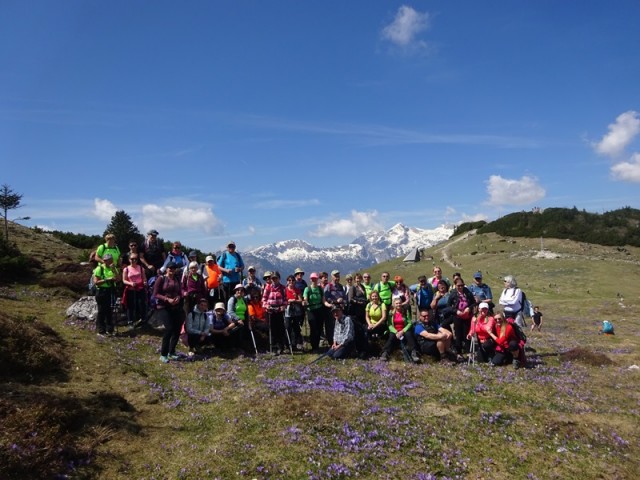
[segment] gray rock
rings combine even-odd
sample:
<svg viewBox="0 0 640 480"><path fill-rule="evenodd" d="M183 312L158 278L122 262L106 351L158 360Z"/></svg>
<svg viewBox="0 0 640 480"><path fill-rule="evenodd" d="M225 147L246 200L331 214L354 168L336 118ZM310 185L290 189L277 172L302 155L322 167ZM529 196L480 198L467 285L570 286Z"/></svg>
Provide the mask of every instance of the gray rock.
<svg viewBox="0 0 640 480"><path fill-rule="evenodd" d="M86 296L81 298L70 306L67 310L66 313L67 318L72 318L78 320L91 321L95 321L97 316L97 304L94 296Z"/></svg>

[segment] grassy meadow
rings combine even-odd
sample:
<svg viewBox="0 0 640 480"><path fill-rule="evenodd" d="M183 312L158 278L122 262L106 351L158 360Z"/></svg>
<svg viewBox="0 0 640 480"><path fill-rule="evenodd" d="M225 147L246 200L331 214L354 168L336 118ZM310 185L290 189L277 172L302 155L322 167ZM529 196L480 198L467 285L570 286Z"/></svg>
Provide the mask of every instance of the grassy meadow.
<svg viewBox="0 0 640 480"><path fill-rule="evenodd" d="M544 315L542 332L529 333L528 352L529 368L452 365L426 361L419 365L404 364L398 354L387 364L376 359L335 362L327 359L308 365L316 357L309 354L224 357L213 353L190 361L183 346L181 359L164 365L159 360L160 331L121 331L119 337L97 341L93 324L65 319L65 310L75 299L69 290L51 280L71 275L58 266L80 254L68 248L52 258L34 235L24 232L17 242L23 252L41 252L47 260L45 285L11 285L0 290L0 324L7 335L1 338L0 441L0 478L261 479L433 479L440 478L483 479L616 479L637 478L640 471L640 370L631 366L640 365L640 248L604 247L554 239L537 239L505 238L493 234L465 235L424 251L422 261L411 265L394 260L370 269L376 280L384 269L403 276L409 285L437 264L449 278L458 270L468 282L479 269L498 298L504 274L512 274ZM616 335L600 335L598 329L605 318L614 323Z"/></svg>

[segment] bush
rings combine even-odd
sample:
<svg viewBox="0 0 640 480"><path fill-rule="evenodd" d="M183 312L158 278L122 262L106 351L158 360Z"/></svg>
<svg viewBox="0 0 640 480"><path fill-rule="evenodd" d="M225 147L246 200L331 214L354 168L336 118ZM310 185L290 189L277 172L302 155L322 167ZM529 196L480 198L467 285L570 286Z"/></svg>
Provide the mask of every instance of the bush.
<svg viewBox="0 0 640 480"><path fill-rule="evenodd" d="M15 244L7 242L3 237L0 237L0 277L1 281L8 283L18 281L23 281L34 277L33 269L41 269L40 263L33 259L22 255L20 251Z"/></svg>

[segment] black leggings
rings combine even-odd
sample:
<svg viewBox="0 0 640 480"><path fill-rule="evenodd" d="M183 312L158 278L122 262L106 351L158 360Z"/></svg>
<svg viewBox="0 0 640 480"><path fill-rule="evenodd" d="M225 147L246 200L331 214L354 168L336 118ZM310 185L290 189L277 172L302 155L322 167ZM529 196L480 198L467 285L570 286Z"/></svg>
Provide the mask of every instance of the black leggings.
<svg viewBox="0 0 640 480"><path fill-rule="evenodd" d="M160 318L164 326L164 332L161 347L161 355L166 356L170 354L174 355L181 331L181 328L184 321L184 314L182 305L180 304L175 306L158 309L156 313Z"/></svg>

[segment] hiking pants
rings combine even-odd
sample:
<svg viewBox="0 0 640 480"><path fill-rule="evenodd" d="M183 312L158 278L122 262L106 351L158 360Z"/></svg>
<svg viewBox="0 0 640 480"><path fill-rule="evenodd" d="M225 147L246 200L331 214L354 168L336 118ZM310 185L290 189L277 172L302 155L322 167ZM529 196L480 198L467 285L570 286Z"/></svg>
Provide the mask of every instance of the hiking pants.
<svg viewBox="0 0 640 480"><path fill-rule="evenodd" d="M112 305L114 293L114 289L110 288L102 288L98 287L96 293L96 301L98 309L96 320L96 326L97 332L101 334L114 332L114 322L113 318Z"/></svg>
<svg viewBox="0 0 640 480"><path fill-rule="evenodd" d="M309 324L310 332L310 342L312 350L316 350L319 348L319 344L321 335L323 318L322 319L321 308L315 309L307 309L307 315Z"/></svg>
<svg viewBox="0 0 640 480"><path fill-rule="evenodd" d="M156 313L160 318L164 326L164 331L161 348L161 355L166 356L170 354L175 354L176 347L180 336L182 325L184 321L184 314L182 305L180 303L179 305L158 309Z"/></svg>

